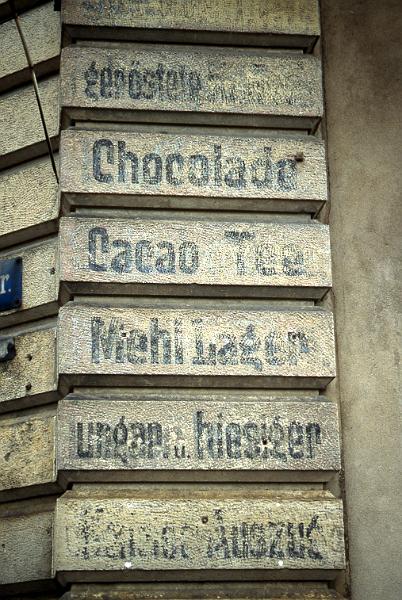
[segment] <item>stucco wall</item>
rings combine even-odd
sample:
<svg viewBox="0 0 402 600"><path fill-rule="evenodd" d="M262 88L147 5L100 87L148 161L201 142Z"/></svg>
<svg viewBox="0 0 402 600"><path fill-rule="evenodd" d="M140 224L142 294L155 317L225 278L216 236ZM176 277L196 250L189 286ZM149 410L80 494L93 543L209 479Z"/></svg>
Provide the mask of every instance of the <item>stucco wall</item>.
<svg viewBox="0 0 402 600"><path fill-rule="evenodd" d="M323 24L324 63L331 207L327 214L330 225L333 251L334 295L337 336L341 410L352 593L353 600L400 600L402 592L401 545L401 398L400 371L402 282L402 174L401 63L402 8L399 0L323 0L321 4Z"/></svg>

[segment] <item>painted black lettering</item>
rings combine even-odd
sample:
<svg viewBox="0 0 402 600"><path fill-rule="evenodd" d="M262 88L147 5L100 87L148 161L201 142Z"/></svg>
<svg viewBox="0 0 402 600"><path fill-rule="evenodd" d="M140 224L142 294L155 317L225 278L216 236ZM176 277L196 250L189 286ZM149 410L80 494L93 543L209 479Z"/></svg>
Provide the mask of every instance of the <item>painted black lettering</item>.
<svg viewBox="0 0 402 600"><path fill-rule="evenodd" d="M124 417L122 416L117 424L113 430L114 454L114 458L119 458L125 465L128 462L127 455L128 428L124 422Z"/></svg>
<svg viewBox="0 0 402 600"><path fill-rule="evenodd" d="M288 541L288 553L289 557L299 559L305 559L305 545L302 541L304 538L304 524L300 523L297 527L294 523L289 522L287 527Z"/></svg>
<svg viewBox="0 0 402 600"><path fill-rule="evenodd" d="M200 459L204 459L204 452L205 446L209 457L215 458L214 447L214 442L213 427L211 423L204 421L204 411L201 410L196 412L194 420L195 441L196 445L197 457ZM206 445L205 442L205 436L206 438Z"/></svg>
<svg viewBox="0 0 402 600"><path fill-rule="evenodd" d="M138 66L138 62L134 62L132 68L129 73L129 84L128 89L130 98L136 100L141 97L142 89L142 78L141 74L137 68Z"/></svg>
<svg viewBox="0 0 402 600"><path fill-rule="evenodd" d="M143 174L144 182L153 185L159 185L162 180L162 161L161 157L157 154L153 153L146 154L143 159Z"/></svg>
<svg viewBox="0 0 402 600"><path fill-rule="evenodd" d="M141 96L145 99L153 99L158 88L156 72L149 69L145 69L142 76L143 77L142 88L142 92Z"/></svg>
<svg viewBox="0 0 402 600"><path fill-rule="evenodd" d="M109 67L102 68L100 72L100 94L102 98L111 98L113 94L113 76L112 69L108 66Z"/></svg>
<svg viewBox="0 0 402 600"><path fill-rule="evenodd" d="M272 161L271 157L272 149L271 147L264 147L264 151L265 157L257 159L251 164L251 181L253 185L259 189L268 188L272 187L272 181L273 177L272 172Z"/></svg>
<svg viewBox="0 0 402 600"><path fill-rule="evenodd" d="M202 88L201 80L200 76L197 72L191 71L188 76L188 81L189 95L191 100L195 102L199 102L199 94Z"/></svg>
<svg viewBox="0 0 402 600"><path fill-rule="evenodd" d="M244 160L239 157L234 157L226 160L227 166L232 165L232 166L227 173L224 178L226 185L231 188L242 189L246 187L246 181L245 176L246 168Z"/></svg>
<svg viewBox="0 0 402 600"><path fill-rule="evenodd" d="M98 458L110 458L112 454L111 452L112 442L112 434L110 425L106 423L98 422L96 424L96 454Z"/></svg>
<svg viewBox="0 0 402 600"><path fill-rule="evenodd" d="M226 442L227 454L228 458L238 459L241 458L241 428L239 424L235 423L229 423L226 428Z"/></svg>
<svg viewBox="0 0 402 600"><path fill-rule="evenodd" d="M169 100L179 100L178 87L178 75L177 71L171 69L167 71L166 78L166 95Z"/></svg>
<svg viewBox="0 0 402 600"><path fill-rule="evenodd" d="M214 517L218 523L215 527L215 538L210 534L208 541L207 554L208 558L218 558L227 559L230 557L230 553L228 540L226 532L226 528L223 522L222 509L214 509Z"/></svg>
<svg viewBox="0 0 402 600"><path fill-rule="evenodd" d="M172 185L178 186L183 184L183 180L179 176L182 172L184 165L184 160L182 154L168 154L166 158L166 182Z"/></svg>
<svg viewBox="0 0 402 600"><path fill-rule="evenodd" d="M191 274L195 273L198 269L199 265L199 255L198 248L196 244L192 242L182 242L179 247L179 268L181 272L187 274Z"/></svg>
<svg viewBox="0 0 402 600"><path fill-rule="evenodd" d="M112 165L114 164L114 147L112 141L108 139L99 139L94 143L93 148L93 175L96 180L102 183L113 183L114 179L112 175L107 173L104 173L101 168L102 158L102 150L106 148L106 158L107 164Z"/></svg>
<svg viewBox="0 0 402 600"><path fill-rule="evenodd" d="M294 277L305 275L306 271L304 265L304 256L302 251L292 244L287 244L283 249L283 271L287 276Z"/></svg>
<svg viewBox="0 0 402 600"><path fill-rule="evenodd" d="M296 189L297 185L297 167L296 160L292 159L282 159L277 162L278 172L277 179L278 177L278 186L281 190L286 191L290 191Z"/></svg>
<svg viewBox="0 0 402 600"><path fill-rule="evenodd" d="M99 317L92 317L91 322L92 352L92 362L98 365L101 361L101 351L105 359L112 360L119 363L124 362L124 345L121 337L121 333L124 329L124 324L117 319L113 318L111 320L107 332L106 331L105 322Z"/></svg>
<svg viewBox="0 0 402 600"><path fill-rule="evenodd" d="M148 447L148 458L152 459L159 455L162 445L162 428L159 422L152 423L148 423L147 427Z"/></svg>
<svg viewBox="0 0 402 600"><path fill-rule="evenodd" d="M196 356L192 359L192 363L196 365L216 365L216 344L212 343L208 344L208 349L206 354L204 354L204 345L202 327L203 319L195 319L191 321L195 331L195 344Z"/></svg>
<svg viewBox="0 0 402 600"><path fill-rule="evenodd" d="M150 333L151 360L151 364L171 364L171 337L168 331L166 330L159 329L159 318L151 318ZM159 344L162 341L162 361L160 361Z"/></svg>
<svg viewBox="0 0 402 600"><path fill-rule="evenodd" d="M175 319L174 326L174 332L175 360L175 364L183 364L184 360L183 353L183 340L182 321L179 319Z"/></svg>
<svg viewBox="0 0 402 600"><path fill-rule="evenodd" d="M171 242L164 241L156 243L159 250L163 250L167 251L158 256L155 262L155 268L158 273L165 274L172 274L176 272L175 261L175 253L173 244Z"/></svg>
<svg viewBox="0 0 402 600"><path fill-rule="evenodd" d="M222 149L221 145L215 144L214 145L214 177L215 185L217 186L221 186L222 184Z"/></svg>
<svg viewBox="0 0 402 600"><path fill-rule="evenodd" d="M241 351L240 358L240 363L245 365L252 366L258 371L262 371L262 361L254 355L260 350L261 344L261 340L256 336L254 324L249 324L246 329L245 335L240 338L239 347Z"/></svg>
<svg viewBox="0 0 402 600"><path fill-rule="evenodd" d="M114 272L119 273L127 273L131 272L133 263L132 248L131 244L127 241L123 240L115 240L112 244L113 248L121 249L121 252L117 253L113 258L111 262L111 268Z"/></svg>
<svg viewBox="0 0 402 600"><path fill-rule="evenodd" d="M98 82L99 76L99 72L96 67L96 63L94 60L89 67L84 73L86 84L85 91L85 95L92 100L98 100L98 94L92 89Z"/></svg>
<svg viewBox="0 0 402 600"><path fill-rule="evenodd" d="M244 450L244 456L250 459L254 459L259 457L261 452L259 430L258 432L258 427L254 422L249 422L244 425L243 429L246 440L246 446Z"/></svg>
<svg viewBox="0 0 402 600"><path fill-rule="evenodd" d="M287 457L286 453L281 450L285 437L284 429L280 421L280 417L276 416L273 420L272 424L268 427L268 439L272 446L270 452L272 457L279 460L285 462L287 461Z"/></svg>
<svg viewBox="0 0 402 600"><path fill-rule="evenodd" d="M258 274L265 276L271 276L276 274L276 270L274 265L276 260L276 256L275 252L274 247L268 244L262 244L257 247L256 252L256 270Z"/></svg>
<svg viewBox="0 0 402 600"><path fill-rule="evenodd" d="M147 336L145 332L138 329L134 329L129 332L127 340L127 360L133 364L145 364L147 361L147 357L143 355L148 351L148 340Z"/></svg>
<svg viewBox="0 0 402 600"><path fill-rule="evenodd" d="M292 421L288 427L288 444L289 452L290 456L294 459L300 459L304 457L303 446L304 448L304 429L302 425L297 421Z"/></svg>
<svg viewBox="0 0 402 600"><path fill-rule="evenodd" d="M88 266L90 270L99 272L102 271L107 271L107 266L103 263L98 262L97 258L97 254L99 251L98 246L98 242L99 244L101 253L105 254L109 252L109 239L108 234L106 229L102 227L94 227L89 230L88 235Z"/></svg>
<svg viewBox="0 0 402 600"><path fill-rule="evenodd" d="M319 423L308 423L306 427L307 447L307 454L309 458L315 458L316 454L316 446L321 444L321 429Z"/></svg>
<svg viewBox="0 0 402 600"><path fill-rule="evenodd" d="M237 246L236 260L237 274L242 275L246 274L246 268L244 252L245 251L244 244L245 241L249 241L255 238L255 234L251 232L246 231L226 230L224 233L225 239L227 239L234 242Z"/></svg>
<svg viewBox="0 0 402 600"><path fill-rule="evenodd" d="M131 433L131 443L129 447L129 451L132 457L136 459L145 458L147 450L146 445L146 432L144 424L139 422L135 422L130 425Z"/></svg>
<svg viewBox="0 0 402 600"><path fill-rule="evenodd" d="M189 158L189 169L188 178L190 183L197 186L201 187L207 185L209 181L209 162L207 157L198 153L197 155L191 155Z"/></svg>
<svg viewBox="0 0 402 600"><path fill-rule="evenodd" d="M123 141L118 141L118 179L119 183L127 183L127 174L126 165L127 161L130 165L131 171L131 183L138 183L138 177L139 165L138 156L130 151L126 151L126 143Z"/></svg>
<svg viewBox="0 0 402 600"><path fill-rule="evenodd" d="M78 457L84 459L89 459L93 458L93 444L94 426L93 422L87 423L86 431L86 436L87 438L85 446L84 443L84 425L81 421L76 424L77 455Z"/></svg>
<svg viewBox="0 0 402 600"><path fill-rule="evenodd" d="M270 535L271 541L269 549L269 554L270 558L275 558L280 559L284 558L284 552L281 547L282 543L283 534L286 527L285 523L277 523L269 522L268 527L270 531Z"/></svg>
<svg viewBox="0 0 402 600"><path fill-rule="evenodd" d="M152 267L150 263L153 257L153 252L151 247L151 243L147 240L141 240L136 243L135 250L135 260L136 268L139 272L144 273L152 273Z"/></svg>
<svg viewBox="0 0 402 600"><path fill-rule="evenodd" d="M223 344L217 352L217 360L220 364L227 365L238 365L238 357L237 342L236 337L231 334L225 332L219 335L219 342Z"/></svg>
<svg viewBox="0 0 402 600"><path fill-rule="evenodd" d="M318 515L314 515L312 519L306 530L306 539L309 541L308 556L314 560L322 560L323 557L318 547L317 538L321 533L322 529L318 522Z"/></svg>
<svg viewBox="0 0 402 600"><path fill-rule="evenodd" d="M114 95L116 99L118 99L123 98L126 85L126 75L124 70L118 68L114 70Z"/></svg>

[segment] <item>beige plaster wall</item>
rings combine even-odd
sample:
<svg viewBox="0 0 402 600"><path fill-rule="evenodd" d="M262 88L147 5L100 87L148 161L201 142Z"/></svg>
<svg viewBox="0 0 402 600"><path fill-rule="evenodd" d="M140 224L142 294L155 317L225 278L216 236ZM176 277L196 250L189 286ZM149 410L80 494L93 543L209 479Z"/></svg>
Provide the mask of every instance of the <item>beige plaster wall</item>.
<svg viewBox="0 0 402 600"><path fill-rule="evenodd" d="M352 595L352 600L400 600L402 592L401 463L401 391L400 368L402 289L402 173L401 64L402 8L399 0L322 0L323 35L331 209L327 214L332 238L336 327L337 333L340 393Z"/></svg>

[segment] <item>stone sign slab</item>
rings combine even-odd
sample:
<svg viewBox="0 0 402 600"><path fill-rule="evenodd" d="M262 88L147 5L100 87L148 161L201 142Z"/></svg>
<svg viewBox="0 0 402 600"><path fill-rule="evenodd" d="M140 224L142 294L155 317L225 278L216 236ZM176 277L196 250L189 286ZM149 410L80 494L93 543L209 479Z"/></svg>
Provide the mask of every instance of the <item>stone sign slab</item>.
<svg viewBox="0 0 402 600"><path fill-rule="evenodd" d="M320 33L318 2L307 0L271 0L268 7L265 0L225 0L218 3L213 3L203 0L192 2L185 0L149 0L145 3L128 0L69 0L62 5L62 23L70 38L101 39L119 39L125 41L152 41L229 44L233 45L248 44L258 46L269 46L298 47L309 50Z"/></svg>
<svg viewBox="0 0 402 600"><path fill-rule="evenodd" d="M40 412L19 417L8 417L0 419L0 499L15 499L27 496L31 497L36 495L54 493L60 489L56 484L55 451L56 416L50 412Z"/></svg>
<svg viewBox="0 0 402 600"><path fill-rule="evenodd" d="M245 393L242 401L231 398L228 392L226 401L211 393L209 401L193 392L178 400L170 400L176 394L169 389L150 400L140 400L142 393L134 391L126 400L92 398L88 396L70 395L58 404L57 459L58 476L67 481L148 481L186 480L191 481L286 480L328 480L331 474L340 468L339 431L336 405L324 399L268 399L261 402L261 396Z"/></svg>
<svg viewBox="0 0 402 600"><path fill-rule="evenodd" d="M32 9L25 13L19 15L19 24L27 46L29 50L30 59L37 77L42 77L58 70L61 50L60 15L53 9L53 2L48 2L40 6ZM4 92L8 88L17 86L32 80L21 38L14 20L10 20L0 24L0 92Z"/></svg>
<svg viewBox="0 0 402 600"><path fill-rule="evenodd" d="M328 589L328 584L324 582L313 582L309 583L301 582L227 582L223 585L219 582L199 582L192 582L130 583L98 584L73 584L69 592L64 595L62 600L212 600L345 600L334 590Z"/></svg>
<svg viewBox="0 0 402 600"><path fill-rule="evenodd" d="M16 354L14 358L6 362L0 362L0 413L20 408L51 402L58 398L57 387L56 362L56 330L54 326L40 329L18 333L14 336ZM7 336L13 336L13 332L7 331Z"/></svg>
<svg viewBox="0 0 402 600"><path fill-rule="evenodd" d="M48 153L48 148L33 85L27 85L0 96L0 170L4 169ZM59 84L58 75L39 81L39 90L43 112L49 136L55 150L58 145L59 123Z"/></svg>
<svg viewBox="0 0 402 600"><path fill-rule="evenodd" d="M122 307L81 304L72 302L62 307L59 314L58 335L58 366L63 385L155 385L167 382L181 386L190 384L202 387L206 384L219 387L234 386L259 387L263 384L275 387L324 387L335 375L333 315L320 309L278 310L263 309L255 310L240 309L236 310L186 307L175 308L153 307Z"/></svg>
<svg viewBox="0 0 402 600"><path fill-rule="evenodd" d="M56 510L54 570L61 582L80 581L114 581L117 575L125 580L202 579L295 579L299 578L318 579L334 578L344 566L344 553L342 503L327 492L281 493L251 486L180 487L143 486L111 488L106 487L82 486L80 490L66 492L58 501Z"/></svg>
<svg viewBox="0 0 402 600"><path fill-rule="evenodd" d="M58 313L58 282L57 269L58 265L57 250L57 239L53 238L16 249L0 253L0 266L2 260L17 257L22 259L22 304L18 309L0 312L0 328L7 327L14 324L36 319ZM2 291L0 284L0 296Z"/></svg>
<svg viewBox="0 0 402 600"><path fill-rule="evenodd" d="M61 103L66 115L73 119L123 121L173 122L227 125L232 124L269 127L276 126L298 129L312 129L318 124L323 112L321 64L319 58L303 54L270 52L263 49L227 49L219 47L151 45L131 44L130 47L90 47L70 46L63 49L61 63Z"/></svg>
<svg viewBox="0 0 402 600"><path fill-rule="evenodd" d="M52 544L55 500L51 497L46 497L36 501L32 499L9 503L0 504L0 597L9 593L38 592L52 589L54 585L52 581Z"/></svg>
<svg viewBox="0 0 402 600"><path fill-rule="evenodd" d="M16 245L25 241L54 233L57 228L57 220L59 212L58 187L49 157L43 157L0 172L0 212L2 216L0 220L0 248Z"/></svg>
<svg viewBox="0 0 402 600"><path fill-rule="evenodd" d="M324 143L310 137L276 137L233 135L193 135L185 133L174 133L83 130L68 130L61 133L61 192L68 205L97 206L134 206L201 209L206 208L221 210L230 207L243 210L314 212L327 200L327 181Z"/></svg>
<svg viewBox="0 0 402 600"><path fill-rule="evenodd" d="M249 220L214 220L136 218L129 219L70 217L60 221L60 281L68 299L72 293L133 295L138 294L188 295L261 296L321 298L331 285L331 271L329 233L328 227L317 222L307 224L293 223L265 223Z"/></svg>

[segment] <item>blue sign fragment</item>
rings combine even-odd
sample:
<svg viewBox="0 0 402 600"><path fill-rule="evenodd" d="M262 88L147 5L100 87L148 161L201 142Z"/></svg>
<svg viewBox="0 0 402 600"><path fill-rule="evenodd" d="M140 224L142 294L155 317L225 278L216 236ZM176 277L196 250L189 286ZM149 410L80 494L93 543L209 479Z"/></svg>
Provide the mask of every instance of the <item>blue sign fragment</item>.
<svg viewBox="0 0 402 600"><path fill-rule="evenodd" d="M22 300L22 257L16 257L16 258L0 260L0 312L18 308L21 306Z"/></svg>

